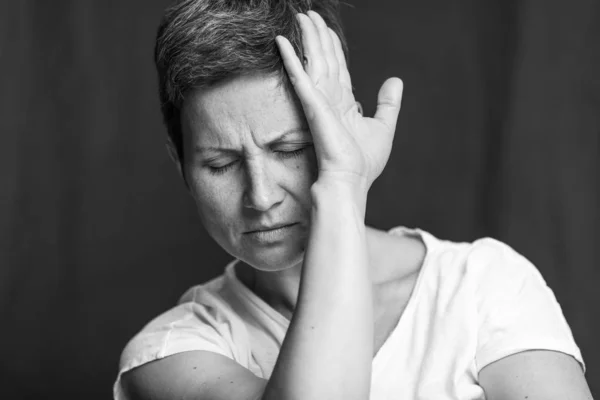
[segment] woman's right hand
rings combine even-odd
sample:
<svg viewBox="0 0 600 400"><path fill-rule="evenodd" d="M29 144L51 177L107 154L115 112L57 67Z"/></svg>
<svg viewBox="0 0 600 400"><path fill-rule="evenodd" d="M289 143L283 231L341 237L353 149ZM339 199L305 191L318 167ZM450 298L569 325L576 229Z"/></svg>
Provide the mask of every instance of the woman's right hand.
<svg viewBox="0 0 600 400"><path fill-rule="evenodd" d="M403 85L399 78L389 78L379 90L376 114L373 118L363 117L358 108L352 92L351 80L339 38L315 11L297 15L302 32L303 47L306 60L306 66L301 63L289 41L281 36L277 36L277 42L287 73L300 100L312 134L318 163L319 174L317 182L341 182L364 190L365 196L372 183L381 173L389 158L402 97Z"/></svg>

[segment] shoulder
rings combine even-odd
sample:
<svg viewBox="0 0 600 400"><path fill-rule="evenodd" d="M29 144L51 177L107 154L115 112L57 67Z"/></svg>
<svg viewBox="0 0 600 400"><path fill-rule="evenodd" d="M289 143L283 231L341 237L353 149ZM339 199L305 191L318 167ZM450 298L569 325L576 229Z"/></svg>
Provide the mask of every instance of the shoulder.
<svg viewBox="0 0 600 400"><path fill-rule="evenodd" d="M239 316L222 294L223 279L220 277L201 285L195 286L186 291L179 301L177 305L155 317L142 328L127 344L121 354L119 366L119 377L125 373L140 366L177 354L194 351L204 351L214 353L242 363L247 359L245 355L245 344L247 340L247 334L245 325ZM118 377L114 390L119 390L120 383Z"/></svg>
<svg viewBox="0 0 600 400"><path fill-rule="evenodd" d="M533 274L541 277L536 267L525 257L507 244L498 240L487 237L475 241L465 248L465 261L468 268L481 275L492 273L507 275L529 275Z"/></svg>
<svg viewBox="0 0 600 400"><path fill-rule="evenodd" d="M476 363L478 371L496 361L512 355L531 350L545 350L563 353L572 356L581 366L585 370L583 359L558 300L538 269L533 263L506 243L490 238L482 238L462 247L459 253L462 260L460 266L469 287L475 312L478 332L477 337Z"/></svg>
<svg viewBox="0 0 600 400"><path fill-rule="evenodd" d="M472 288L478 310L481 313L490 312L508 304L513 304L517 299L530 302L537 298L544 302L538 306L548 308L557 307L558 303L539 270L530 260L506 243L492 238L486 237L458 247L459 270L464 276L466 281ZM523 295L529 296L523 300Z"/></svg>
<svg viewBox="0 0 600 400"><path fill-rule="evenodd" d="M468 325L474 329L476 347L475 362L478 371L495 361L514 354L533 349L556 351L570 355L585 369L582 357L558 300L538 269L533 263L506 243L488 237L469 242L455 242L438 239L428 233L422 233L429 248L424 266L425 276L431 294L436 300L433 304L460 304L461 316L468 315Z"/></svg>
<svg viewBox="0 0 600 400"><path fill-rule="evenodd" d="M525 257L506 243L490 237L485 237L469 242L461 242L439 239L426 232L421 232L428 247L426 261L428 267L445 276L455 275L462 281L475 281L479 283L487 282L492 285L499 285L514 282L518 279L523 279L532 276L538 279L543 279L537 268Z"/></svg>
<svg viewBox="0 0 600 400"><path fill-rule="evenodd" d="M471 242L461 242L441 239L426 231L417 228L413 229L400 226L392 229L387 233L380 231L370 236L370 248L375 265L385 266L381 271L375 271L382 281L425 275L432 279L436 276L444 277L437 282L446 285L464 285L474 281L489 281L498 284L502 282L497 280L501 276L513 278L520 276L524 277L532 274L542 278L535 266L524 257L507 244L493 238L487 237L481 238Z"/></svg>
<svg viewBox="0 0 600 400"><path fill-rule="evenodd" d="M120 362L121 370L130 369L138 365L182 351L206 346L207 338L213 346L211 350L232 356L228 343L222 340L224 329L229 330L228 322L235 319L235 315L226 302L215 292L201 285L189 289L181 298L177 305L165 311L148 322L127 344L122 353Z"/></svg>
<svg viewBox="0 0 600 400"><path fill-rule="evenodd" d="M461 293L475 309L481 319L492 313L496 318L510 311L512 305L517 312L519 302L533 306L533 302L537 301L536 306L544 310L560 310L557 300L538 269L533 263L506 243L490 237L481 238L471 242L456 242L438 239L428 233L424 233L429 248L424 268L428 269L428 279L434 280L438 292Z"/></svg>

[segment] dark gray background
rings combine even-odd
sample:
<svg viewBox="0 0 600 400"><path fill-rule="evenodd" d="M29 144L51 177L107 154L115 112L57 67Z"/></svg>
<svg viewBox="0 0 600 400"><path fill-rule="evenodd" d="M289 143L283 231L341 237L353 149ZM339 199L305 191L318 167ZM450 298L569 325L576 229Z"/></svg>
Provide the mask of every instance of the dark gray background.
<svg viewBox="0 0 600 400"><path fill-rule="evenodd" d="M194 207L166 154L152 56L156 27L167 0L95 1L18 1L0 2L0 397L7 399L60 398L109 399L120 352L128 339L148 320L173 305L185 289L219 274L229 257L201 230ZM349 1L355 6L342 8L351 54L351 71L357 95L368 114L373 112L377 90L385 78L395 75L405 80L405 94L391 160L370 194L366 222L384 230L397 225L425 228L441 238L463 241L489 235L506 242L534 262L555 292L588 365L587 377L594 392L600 394L600 335L598 282L600 277L600 5L597 0L458 0L388 1Z"/></svg>

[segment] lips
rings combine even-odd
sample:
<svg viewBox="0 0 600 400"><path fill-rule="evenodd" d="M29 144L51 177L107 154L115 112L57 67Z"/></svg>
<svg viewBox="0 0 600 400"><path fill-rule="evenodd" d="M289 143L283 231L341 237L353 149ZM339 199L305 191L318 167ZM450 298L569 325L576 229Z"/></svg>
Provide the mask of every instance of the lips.
<svg viewBox="0 0 600 400"><path fill-rule="evenodd" d="M279 223L281 224L266 225L262 225L254 227L251 229L245 232L246 234L258 232L265 232L278 229L284 227L295 225L297 223Z"/></svg>

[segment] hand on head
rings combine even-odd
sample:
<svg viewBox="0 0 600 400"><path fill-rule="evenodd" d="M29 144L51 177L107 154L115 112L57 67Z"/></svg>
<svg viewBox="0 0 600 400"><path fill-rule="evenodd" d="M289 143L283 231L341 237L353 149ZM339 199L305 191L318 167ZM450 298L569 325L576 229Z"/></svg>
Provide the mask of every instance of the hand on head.
<svg viewBox="0 0 600 400"><path fill-rule="evenodd" d="M298 14L297 18L301 28L305 62L301 63L289 41L281 36L277 36L277 43L289 78L300 100L312 134L318 162L319 173L318 181L339 181L368 190L373 181L380 175L388 160L390 153L402 97L403 85L399 78L389 78L379 90L376 115L372 118L362 116L353 95L351 81L339 38L316 12L308 10L307 14Z"/></svg>

